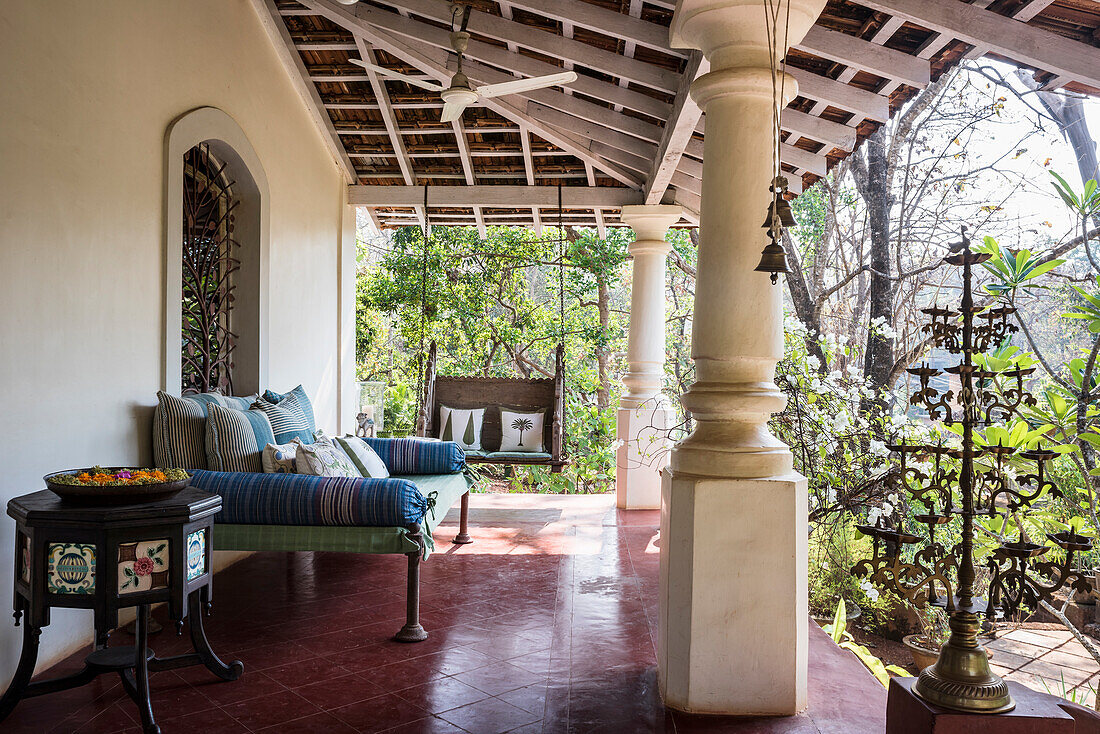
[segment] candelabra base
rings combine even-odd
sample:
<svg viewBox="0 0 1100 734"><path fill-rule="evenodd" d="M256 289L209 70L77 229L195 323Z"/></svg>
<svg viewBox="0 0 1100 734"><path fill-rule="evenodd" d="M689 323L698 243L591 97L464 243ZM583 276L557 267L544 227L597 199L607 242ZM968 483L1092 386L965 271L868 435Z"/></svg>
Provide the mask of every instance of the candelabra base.
<svg viewBox="0 0 1100 734"><path fill-rule="evenodd" d="M922 670L913 688L913 692L929 703L944 708L973 713L999 713L1011 710L1015 705L1006 682L990 670L987 652L979 644L972 647L955 647L950 640L941 649L939 658L935 664Z"/></svg>
<svg viewBox="0 0 1100 734"><path fill-rule="evenodd" d="M914 693L916 678L894 678L890 683L887 708L887 734L1079 734L1092 730L1093 719L1083 720L1089 714L1083 710L1082 721L1075 722L1075 716L1059 705L1060 700L1053 696L1034 691L1016 683L1008 683L1016 705L1013 710L995 715L975 714L946 709L930 704Z"/></svg>

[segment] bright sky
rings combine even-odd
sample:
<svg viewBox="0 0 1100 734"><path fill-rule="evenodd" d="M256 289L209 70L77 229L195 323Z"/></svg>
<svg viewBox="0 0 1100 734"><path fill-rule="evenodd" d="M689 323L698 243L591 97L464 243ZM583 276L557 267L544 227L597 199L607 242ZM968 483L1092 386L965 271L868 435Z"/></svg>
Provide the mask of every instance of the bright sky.
<svg viewBox="0 0 1100 734"><path fill-rule="evenodd" d="M1059 172L1077 192L1083 188L1072 147L1054 128L1051 120L1045 119L1046 132L1019 142L1034 125L1035 113L1014 95L1006 94L1004 114L998 122L983 126L983 135L975 136L968 143L974 159L992 160L1007 150L1015 150L997 166L1010 174L1007 179L992 173L981 173L976 185L989 204L998 204L1005 199L1002 221L989 227L996 232L985 231L979 233L997 236L1003 244L1041 249L1047 246L1048 238L1063 239L1075 224L1052 187L1049 171ZM1100 100L1092 98L1086 101L1086 116L1092 138L1100 138ZM1012 66L986 61L1002 69L1006 77L1010 75ZM1033 98L1031 103L1039 108L1038 100Z"/></svg>

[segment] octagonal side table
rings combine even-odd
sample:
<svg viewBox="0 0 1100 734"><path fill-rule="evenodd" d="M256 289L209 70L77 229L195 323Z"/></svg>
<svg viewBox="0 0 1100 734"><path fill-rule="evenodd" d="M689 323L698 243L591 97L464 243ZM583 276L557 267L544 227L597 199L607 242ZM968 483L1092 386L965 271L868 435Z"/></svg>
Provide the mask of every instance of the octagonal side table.
<svg viewBox="0 0 1100 734"><path fill-rule="evenodd" d="M24 622L23 646L15 676L0 700L0 721L7 717L21 699L85 685L104 673L118 673L125 691L137 704L145 734L159 734L149 696L148 673L201 664L223 680L237 680L243 672L242 662L223 663L212 650L202 625L202 613L211 603L213 517L221 508L221 497L189 487L170 499L145 504L101 507L68 504L48 489L9 500L7 512L16 521L14 614L17 626ZM77 608L94 610L95 643L81 671L65 677L32 682L42 628L50 623L50 608ZM150 605L164 602L179 631L188 617L194 652L160 659L148 647L148 616ZM109 632L117 627L119 609L136 607L136 645L108 647Z"/></svg>

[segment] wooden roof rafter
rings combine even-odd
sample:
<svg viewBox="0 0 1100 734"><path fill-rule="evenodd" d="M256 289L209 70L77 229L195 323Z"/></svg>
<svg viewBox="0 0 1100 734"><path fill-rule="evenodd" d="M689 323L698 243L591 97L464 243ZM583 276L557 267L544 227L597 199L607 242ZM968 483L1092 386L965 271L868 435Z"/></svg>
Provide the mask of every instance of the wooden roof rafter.
<svg viewBox="0 0 1100 734"><path fill-rule="evenodd" d="M446 83L454 70L447 0L363 0L349 7L334 0L252 0L271 25L272 42L284 44L284 59L335 158L368 192L384 186L485 189L526 185L537 203L545 188L612 189L618 198L640 196L644 202L677 201L687 206L689 221L698 215L705 120L686 93L692 77L706 70L692 52L666 47L674 0L461 0L472 5L465 69L477 83L493 83L574 68L579 79L571 85L483 101L467 110L458 126L439 124L439 95L364 71L350 63L369 44L380 65ZM788 68L800 83L799 95L783 113L781 158L796 193L849 153L919 89L959 60L989 54L1031 66L1042 83L1092 93L1100 87L1099 8L1086 0L830 0L817 24L788 56ZM515 218L540 226L548 207L528 202L508 210L482 203L431 212L484 227ZM616 225L616 207L592 205L570 209L570 218L599 227ZM418 206L387 206L380 202L372 213L383 225L406 225Z"/></svg>

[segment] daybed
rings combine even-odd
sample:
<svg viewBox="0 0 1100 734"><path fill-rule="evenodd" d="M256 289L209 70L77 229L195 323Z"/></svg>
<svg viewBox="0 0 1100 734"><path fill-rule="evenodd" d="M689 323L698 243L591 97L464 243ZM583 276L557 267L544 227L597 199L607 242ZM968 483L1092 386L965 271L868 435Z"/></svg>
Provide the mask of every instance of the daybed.
<svg viewBox="0 0 1100 734"><path fill-rule="evenodd" d="M214 547L218 550L272 551L327 551L365 553L400 553L408 557L407 610L405 623L393 639L405 642L423 641L428 635L419 622L419 565L435 549L434 531L456 499L461 498L460 529L453 543L468 543L468 493L470 488L463 451L455 443L411 438L400 439L360 438L387 467L390 478L374 478L219 470L256 465L250 460L232 462L248 452L231 451L217 463L218 441L240 440L241 430L220 439L216 434L213 415L228 416L226 409L234 411L232 420L258 420L247 407L251 398L230 398L208 394L176 398L162 394L154 419L154 451L158 466L177 466L192 470L192 486L222 496L222 509L215 518ZM197 436L204 436L205 450L193 447ZM308 424L312 424L312 406L308 407ZM309 403L300 392L300 402Z"/></svg>
<svg viewBox="0 0 1100 734"><path fill-rule="evenodd" d="M380 554L399 553L408 557L406 621L393 639L405 642L423 641L428 635L419 621L419 565L435 548L434 531L455 501L461 497L460 528L452 543L468 543L468 494L470 486L459 447L450 442L428 442L416 439L364 439L379 454L393 475L385 479L304 476L297 474L195 471L191 485L222 496L222 509L216 517L215 549L222 550L269 551L325 551Z"/></svg>

